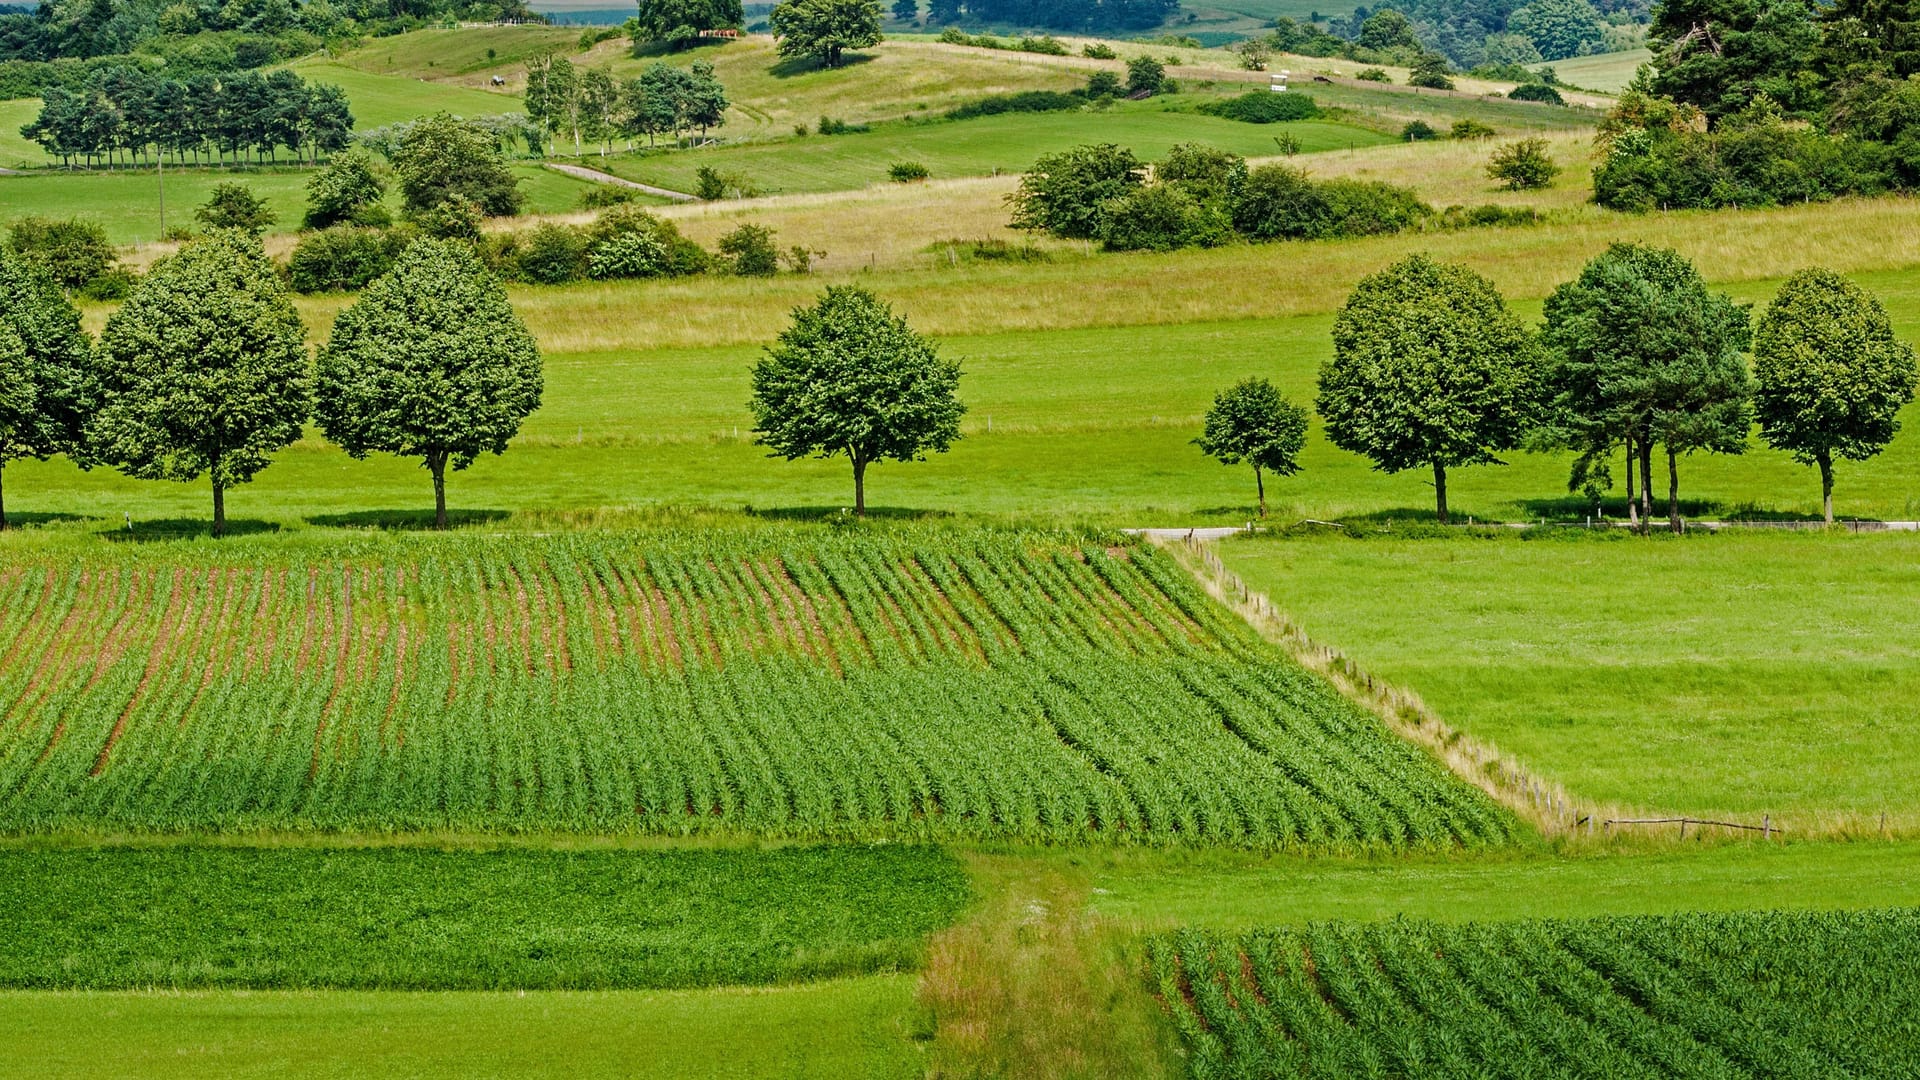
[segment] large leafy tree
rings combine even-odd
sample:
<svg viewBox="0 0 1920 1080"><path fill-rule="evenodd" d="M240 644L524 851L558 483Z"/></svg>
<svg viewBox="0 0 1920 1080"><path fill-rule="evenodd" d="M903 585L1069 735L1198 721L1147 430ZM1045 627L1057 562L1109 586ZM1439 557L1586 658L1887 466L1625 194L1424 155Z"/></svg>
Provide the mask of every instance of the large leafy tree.
<svg viewBox="0 0 1920 1080"><path fill-rule="evenodd" d="M157 264L105 326L98 347L101 405L87 426L88 443L97 456L138 478L190 481L209 475L213 493L213 535L225 534L225 489L249 481L268 464L272 453L298 440L310 407L310 384L304 327L275 268L255 238L234 230L213 232Z"/></svg>
<svg viewBox="0 0 1920 1080"><path fill-rule="evenodd" d="M316 419L323 433L357 459L378 452L421 459L433 478L437 528L447 528L446 470L464 470L484 452L502 454L525 418L539 406L543 387L541 359L532 335L510 305L505 292L465 244L423 238L410 245L390 272L376 281L336 319L330 337L316 357Z"/></svg>
<svg viewBox="0 0 1920 1080"><path fill-rule="evenodd" d="M882 11L878 0L784 0L771 10L769 24L778 41L778 51L782 56L814 58L827 67L838 67L844 50L870 47L881 42Z"/></svg>
<svg viewBox="0 0 1920 1080"><path fill-rule="evenodd" d="M1226 465L1251 464L1256 480L1259 514L1263 519L1267 513L1264 485L1264 472L1286 477L1299 471L1298 457L1304 446L1308 420L1305 410L1289 401L1266 379L1249 378L1218 394L1205 418L1203 434L1193 442L1206 454Z"/></svg>
<svg viewBox="0 0 1920 1080"><path fill-rule="evenodd" d="M1649 44L1654 49L1652 90L1676 101L1696 106L1713 118L1741 113L1763 93L1791 116L1813 118L1827 95L1823 79L1807 61L1822 39L1814 7L1805 0L1665 0L1655 8L1649 30Z"/></svg>
<svg viewBox="0 0 1920 1080"><path fill-rule="evenodd" d="M1513 12L1507 19L1507 30L1528 40L1545 60L1557 60L1603 52L1606 45L1605 24L1589 0L1531 0L1527 5Z"/></svg>
<svg viewBox="0 0 1920 1080"><path fill-rule="evenodd" d="M744 20L742 0L638 0L637 15L632 25L635 43L665 41L679 48L697 40L701 31L740 27Z"/></svg>
<svg viewBox="0 0 1920 1080"><path fill-rule="evenodd" d="M1066 238L1091 239L1103 235L1110 207L1145 183L1145 165L1129 149L1113 144L1088 144L1040 157L1022 178L1018 189L1006 197L1013 210L1012 227L1020 229L1046 232Z"/></svg>
<svg viewBox="0 0 1920 1080"><path fill-rule="evenodd" d="M792 322L752 370L752 402L758 442L788 461L811 455L827 458L846 455L853 469L856 513L865 513L864 482L867 466L879 460L913 461L947 449L960 436L959 421L966 408L955 397L960 371L959 363L939 357L932 342L914 331L869 290L834 285L813 306L795 309Z"/></svg>
<svg viewBox="0 0 1920 1080"><path fill-rule="evenodd" d="M1361 280L1336 318L1333 330L1334 357L1321 368L1316 405L1333 445L1371 458L1376 469L1392 473L1420 466L1432 469L1438 520L1448 522L1447 470L1459 466L1501 463L1495 455L1516 448L1538 417L1543 389L1543 365L1534 337L1509 310L1493 283L1469 269L1416 255Z"/></svg>
<svg viewBox="0 0 1920 1080"><path fill-rule="evenodd" d="M1748 339L1747 312L1724 295L1710 293L1693 265L1673 250L1618 243L1589 262L1575 280L1559 286L1545 303L1542 337L1552 355L1553 429L1577 454L1573 484L1596 494L1610 486L1606 462L1615 447L1625 447L1627 501L1635 524L1652 513L1651 474L1654 447L1663 446L1667 454L1669 521L1679 530L1677 457L1695 450L1739 453L1751 426L1750 379L1742 353ZM1635 500L1635 466L1641 485L1640 501Z"/></svg>
<svg viewBox="0 0 1920 1080"><path fill-rule="evenodd" d="M406 209L414 213L429 211L449 203L474 206L491 217L517 213L523 200L516 181L500 151L495 137L483 128L441 112L416 121L399 140L392 157Z"/></svg>
<svg viewBox="0 0 1920 1080"><path fill-rule="evenodd" d="M91 346L82 329L80 317L55 284L37 268L0 248L0 472L9 460L65 453L85 465L84 421L93 409L95 389ZM3 488L0 488L0 531L6 528Z"/></svg>
<svg viewBox="0 0 1920 1080"><path fill-rule="evenodd" d="M1895 337L1886 311L1875 297L1833 271L1818 268L1800 271L1785 284L1757 322L1753 342L1756 411L1764 441L1820 469L1824 518L1833 522L1833 464L1836 457L1860 462L1880 453L1899 430L1898 413L1915 396L1916 368L1914 348Z"/></svg>

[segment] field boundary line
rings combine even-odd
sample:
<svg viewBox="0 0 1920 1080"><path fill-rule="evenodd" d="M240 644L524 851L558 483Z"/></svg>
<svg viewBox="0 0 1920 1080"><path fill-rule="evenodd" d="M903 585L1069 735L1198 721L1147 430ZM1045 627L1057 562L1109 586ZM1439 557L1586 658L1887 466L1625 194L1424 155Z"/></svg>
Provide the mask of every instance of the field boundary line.
<svg viewBox="0 0 1920 1080"><path fill-rule="evenodd" d="M1569 837L1598 831L1599 820L1631 816L1621 809L1579 804L1566 789L1527 770L1486 740L1471 737L1450 726L1415 693L1376 677L1338 649L1313 641L1299 624L1225 566L1209 542L1197 537L1180 539L1147 533L1149 540L1171 553L1196 579L1208 595L1231 609L1267 640L1280 646L1301 666L1327 679L1337 690L1381 719L1392 732L1428 750L1462 780L1476 787L1548 837Z"/></svg>

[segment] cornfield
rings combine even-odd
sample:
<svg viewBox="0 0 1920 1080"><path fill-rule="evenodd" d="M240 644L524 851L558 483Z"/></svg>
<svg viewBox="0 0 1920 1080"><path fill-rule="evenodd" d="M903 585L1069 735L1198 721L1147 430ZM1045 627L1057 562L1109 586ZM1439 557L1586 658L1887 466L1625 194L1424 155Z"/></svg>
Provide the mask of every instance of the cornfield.
<svg viewBox="0 0 1920 1080"><path fill-rule="evenodd" d="M1452 924L1405 920L1369 924L1333 923L1231 936L1187 930L1153 940L1149 959L1158 990L1185 1042L1193 1077L1595 1077L1909 1077L1920 1075L1920 909L1839 913L1766 912Z"/></svg>
<svg viewBox="0 0 1920 1080"><path fill-rule="evenodd" d="M1253 636L1151 548L1106 548L1072 535L932 529L882 534L776 531L712 535L395 538L353 547L281 545L214 557L105 552L13 563L0 575L0 830L729 832L786 837L973 837L1032 840L1117 839L1271 846L1387 847L1497 843L1519 828L1506 813Z"/></svg>

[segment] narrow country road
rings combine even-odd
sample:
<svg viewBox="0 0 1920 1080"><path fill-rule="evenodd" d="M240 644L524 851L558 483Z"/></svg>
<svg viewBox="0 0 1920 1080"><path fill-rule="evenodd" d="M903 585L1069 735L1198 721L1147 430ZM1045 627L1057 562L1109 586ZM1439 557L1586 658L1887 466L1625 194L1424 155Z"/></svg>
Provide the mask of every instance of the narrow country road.
<svg viewBox="0 0 1920 1080"><path fill-rule="evenodd" d="M636 182L583 166L552 162L545 162L545 167L584 180L637 190L655 196L685 202L699 201L695 195Z"/></svg>

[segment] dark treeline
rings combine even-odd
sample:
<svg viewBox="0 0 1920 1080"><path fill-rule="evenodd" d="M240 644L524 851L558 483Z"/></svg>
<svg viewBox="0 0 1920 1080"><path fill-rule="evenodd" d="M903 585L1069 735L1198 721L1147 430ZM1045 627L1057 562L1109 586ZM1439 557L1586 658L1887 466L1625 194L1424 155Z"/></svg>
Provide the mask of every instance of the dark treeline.
<svg viewBox="0 0 1920 1080"><path fill-rule="evenodd" d="M314 160L348 146L355 123L344 92L337 86L308 83L292 71L197 74L176 78L137 68L118 67L102 70L84 90L47 89L39 116L20 131L67 165L144 161L161 152L182 163L277 160L281 148L299 160Z"/></svg>
<svg viewBox="0 0 1920 1080"><path fill-rule="evenodd" d="M929 20L948 23L963 21L1085 32L1139 31L1156 28L1180 10L1179 0L928 0L927 9Z"/></svg>
<svg viewBox="0 0 1920 1080"><path fill-rule="evenodd" d="M165 39L187 39L204 34L233 34L272 39L304 34L314 41L362 35L392 33L451 18L473 21L541 21L519 0L224 0L48 0L32 10L0 11L0 60L46 61L132 54Z"/></svg>

